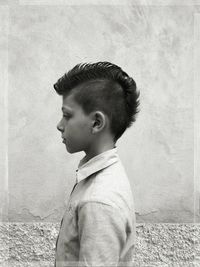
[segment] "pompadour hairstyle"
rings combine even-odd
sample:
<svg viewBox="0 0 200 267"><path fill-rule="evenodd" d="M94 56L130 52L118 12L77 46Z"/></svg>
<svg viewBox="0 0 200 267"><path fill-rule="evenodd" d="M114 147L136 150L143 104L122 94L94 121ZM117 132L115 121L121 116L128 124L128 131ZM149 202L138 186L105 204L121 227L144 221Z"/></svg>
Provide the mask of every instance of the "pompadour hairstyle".
<svg viewBox="0 0 200 267"><path fill-rule="evenodd" d="M98 110L102 111L108 116L110 123L110 128L111 132L114 136L114 141L116 142L126 130L136 120L136 116L138 112L140 92L137 89L135 81L125 72L118 66L109 62L99 62L95 63L82 63L78 64L66 73L54 84L54 88L58 94L64 96L72 93L76 102L81 106L87 115L93 111Z"/></svg>

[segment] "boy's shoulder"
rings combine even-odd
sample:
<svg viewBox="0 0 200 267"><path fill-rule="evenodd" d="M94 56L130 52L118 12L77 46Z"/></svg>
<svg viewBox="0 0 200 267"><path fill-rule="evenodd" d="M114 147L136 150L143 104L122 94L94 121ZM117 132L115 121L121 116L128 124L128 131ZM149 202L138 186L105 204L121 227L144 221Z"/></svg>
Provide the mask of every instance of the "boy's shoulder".
<svg viewBox="0 0 200 267"><path fill-rule="evenodd" d="M103 204L112 206L116 208L124 209L129 208L127 209L132 209L133 201L133 197L129 181L125 171L122 164L120 160L92 175L87 179L85 179L83 187L84 192L80 200L79 205L80 206L87 202L98 202Z"/></svg>

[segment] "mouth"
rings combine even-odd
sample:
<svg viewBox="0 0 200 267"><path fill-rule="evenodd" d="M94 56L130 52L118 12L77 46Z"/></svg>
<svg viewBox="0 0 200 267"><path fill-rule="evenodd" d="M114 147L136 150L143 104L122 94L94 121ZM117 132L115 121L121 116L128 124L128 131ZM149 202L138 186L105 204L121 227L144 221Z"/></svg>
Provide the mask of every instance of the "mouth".
<svg viewBox="0 0 200 267"><path fill-rule="evenodd" d="M66 143L66 139L64 137L62 143Z"/></svg>

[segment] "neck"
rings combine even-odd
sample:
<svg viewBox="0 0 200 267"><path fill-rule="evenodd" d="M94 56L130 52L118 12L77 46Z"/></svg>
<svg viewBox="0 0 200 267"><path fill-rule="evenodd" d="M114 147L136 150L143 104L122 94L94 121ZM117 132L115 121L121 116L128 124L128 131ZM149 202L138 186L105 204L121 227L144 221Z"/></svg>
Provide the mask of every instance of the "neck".
<svg viewBox="0 0 200 267"><path fill-rule="evenodd" d="M114 143L113 139L107 140L104 138L104 139L100 141L102 142L96 142L92 145L91 146L86 152L85 150L86 156L84 157L84 161L85 163L92 158L106 151L114 148L115 147L115 143Z"/></svg>

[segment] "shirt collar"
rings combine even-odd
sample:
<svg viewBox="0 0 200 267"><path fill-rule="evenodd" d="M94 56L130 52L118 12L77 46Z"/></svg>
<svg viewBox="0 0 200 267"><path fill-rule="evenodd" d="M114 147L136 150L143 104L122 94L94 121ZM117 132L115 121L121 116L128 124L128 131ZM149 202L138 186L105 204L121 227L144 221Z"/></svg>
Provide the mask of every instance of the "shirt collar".
<svg viewBox="0 0 200 267"><path fill-rule="evenodd" d="M85 158L85 157L81 159L79 163L78 168L76 171L76 183L78 183L82 180L95 173L109 166L118 161L118 157L117 150L116 146L112 149L111 149L99 154L91 159L85 163L83 163Z"/></svg>

